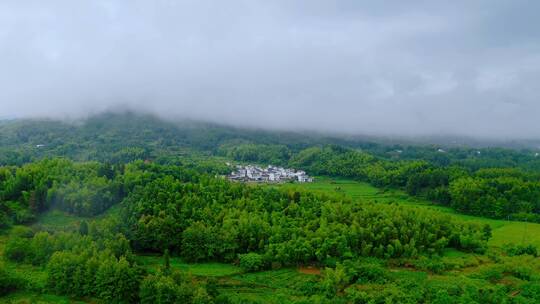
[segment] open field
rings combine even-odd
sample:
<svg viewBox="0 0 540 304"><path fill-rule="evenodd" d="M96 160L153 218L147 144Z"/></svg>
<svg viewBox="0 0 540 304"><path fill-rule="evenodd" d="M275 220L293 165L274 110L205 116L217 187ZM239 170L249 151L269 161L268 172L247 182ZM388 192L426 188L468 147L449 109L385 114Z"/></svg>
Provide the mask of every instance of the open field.
<svg viewBox="0 0 540 304"><path fill-rule="evenodd" d="M68 230L78 227L79 222L84 218L73 215L71 215L66 212L58 210L50 210L40 215L37 222L33 226L37 228L41 228L47 230L53 230L57 231Z"/></svg>
<svg viewBox="0 0 540 304"><path fill-rule="evenodd" d="M106 211L99 215L91 218L79 217L57 209L53 209L43 213L39 215L37 222L33 224L35 228L58 231L66 230L70 230L78 228L79 224L82 220L89 222L102 219L117 214L121 209L119 203L111 207Z"/></svg>
<svg viewBox="0 0 540 304"><path fill-rule="evenodd" d="M186 263L177 257L171 257L170 262L171 268L176 269L190 273L196 276L214 277L229 276L242 272L241 268L234 265L222 263ZM137 262L144 267L150 272L154 272L164 265L164 261L161 256L153 255L139 255L137 258Z"/></svg>
<svg viewBox="0 0 540 304"><path fill-rule="evenodd" d="M234 265L222 263L185 263L179 258L175 257L171 257L170 262L171 268L181 270L189 273L197 277L206 278L216 278L218 281L217 287L220 292L230 297L243 301L248 301L258 303L288 303L292 299L302 297L300 290L307 284L318 277L316 275L306 274L294 268L289 268L251 273L244 273L240 267ZM164 264L163 257L154 255L141 255L137 257L138 263L144 267L150 272L155 271Z"/></svg>
<svg viewBox="0 0 540 304"><path fill-rule="evenodd" d="M339 178L317 177L313 183L293 184L295 185L284 184L279 187L300 187L311 190L342 194L358 200L367 201L372 201L382 203L394 203L437 211L449 214L454 217L462 220L471 221L483 224L489 224L493 230L493 237L489 240L489 245L499 247L507 243L526 244L532 244L540 247L540 224L514 221L499 220L460 214L456 213L453 209L446 207L436 205L428 201L419 199L412 197L400 190L384 190L374 187L367 183L346 179Z"/></svg>
<svg viewBox="0 0 540 304"><path fill-rule="evenodd" d="M287 303L291 301L289 300L302 298L301 290L307 286L317 278L315 275L304 274L293 268L284 268L286 269L273 270L251 273L239 274L229 277L223 278L220 282L219 288L220 292L238 300L245 301L253 301L257 303Z"/></svg>

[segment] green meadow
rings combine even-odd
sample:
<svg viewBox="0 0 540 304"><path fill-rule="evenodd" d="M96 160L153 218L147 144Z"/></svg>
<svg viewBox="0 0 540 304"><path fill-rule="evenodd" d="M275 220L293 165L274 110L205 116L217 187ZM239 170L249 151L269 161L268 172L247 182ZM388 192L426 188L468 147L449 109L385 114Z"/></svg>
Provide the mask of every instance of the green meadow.
<svg viewBox="0 0 540 304"><path fill-rule="evenodd" d="M229 276L243 272L241 268L232 264L218 263L187 263L176 257L170 257L170 266L175 269L190 273L195 276L212 277L216 277ZM139 255L137 258L137 263L144 267L150 272L154 272L164 265L164 261L162 256L152 255Z"/></svg>

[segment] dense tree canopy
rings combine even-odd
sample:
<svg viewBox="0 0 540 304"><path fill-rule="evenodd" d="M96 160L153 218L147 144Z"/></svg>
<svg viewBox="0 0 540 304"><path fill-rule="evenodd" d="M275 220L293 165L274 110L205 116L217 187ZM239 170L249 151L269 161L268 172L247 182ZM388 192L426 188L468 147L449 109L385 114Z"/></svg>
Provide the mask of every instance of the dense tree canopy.
<svg viewBox="0 0 540 304"><path fill-rule="evenodd" d="M237 264L246 272L307 265L322 268L322 274L298 287L299 303L536 303L540 300L540 281L536 247L525 244L507 245L498 252L486 252L491 226L460 221L440 213L393 204L352 200L339 195L306 191L294 186L276 187L232 183L219 176L231 170L224 162L249 162L276 164L307 170L309 174L345 177L368 182L379 187L398 188L466 214L540 222L540 162L530 150L451 148L441 152L437 147L380 144L354 139L339 139L321 136L234 129L196 123L181 126L144 116L107 114L75 125L50 121L20 121L0 124L0 232L7 234L1 248L7 266L0 260L0 296L16 290L31 290L78 297L88 297L114 303L237 303L220 295L212 282L171 268L170 257L188 262L221 262ZM445 251L474 257L482 271L453 277L451 281L402 278L387 267L407 267L437 275L470 266L444 260ZM35 223L41 214L53 208L80 217L77 227L60 229L20 226ZM13 270L13 265L24 265L45 271L46 286L37 286ZM140 254L164 255L165 264L153 272L138 264ZM114 213L102 214L115 204Z"/></svg>

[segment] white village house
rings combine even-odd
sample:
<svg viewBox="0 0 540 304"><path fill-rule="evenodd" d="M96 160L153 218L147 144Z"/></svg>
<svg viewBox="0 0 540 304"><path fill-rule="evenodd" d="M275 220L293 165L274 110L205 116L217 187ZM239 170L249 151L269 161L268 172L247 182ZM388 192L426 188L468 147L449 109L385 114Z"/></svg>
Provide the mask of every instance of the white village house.
<svg viewBox="0 0 540 304"><path fill-rule="evenodd" d="M295 181L303 183L306 182L311 182L314 180L303 171L273 166L269 165L268 167L264 168L252 165L240 166L242 165L237 165L235 170L227 177L231 180L240 181L270 182Z"/></svg>

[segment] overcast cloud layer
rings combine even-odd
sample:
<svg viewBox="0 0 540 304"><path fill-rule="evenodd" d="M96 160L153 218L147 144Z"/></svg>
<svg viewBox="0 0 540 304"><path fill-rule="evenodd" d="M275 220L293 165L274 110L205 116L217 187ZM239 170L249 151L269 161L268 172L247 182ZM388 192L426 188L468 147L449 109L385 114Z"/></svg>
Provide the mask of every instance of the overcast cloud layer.
<svg viewBox="0 0 540 304"><path fill-rule="evenodd" d="M496 0L472 1L374 1L155 1L40 1L2 0L0 4L0 117L50 116L61 117L80 117L111 108L144 109L170 118L183 117L259 127L332 131L371 134L456 134L497 137L540 137L540 1Z"/></svg>

